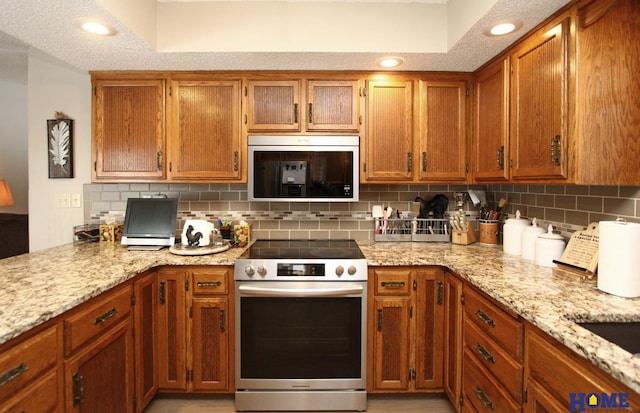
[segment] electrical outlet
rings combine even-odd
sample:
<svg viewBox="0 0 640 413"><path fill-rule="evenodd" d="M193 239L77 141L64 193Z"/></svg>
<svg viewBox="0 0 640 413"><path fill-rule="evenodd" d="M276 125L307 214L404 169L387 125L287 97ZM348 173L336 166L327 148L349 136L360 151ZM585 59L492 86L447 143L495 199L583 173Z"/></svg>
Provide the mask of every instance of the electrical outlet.
<svg viewBox="0 0 640 413"><path fill-rule="evenodd" d="M68 194L57 194L56 197L56 206L59 208L69 208L70 206L70 195Z"/></svg>
<svg viewBox="0 0 640 413"><path fill-rule="evenodd" d="M71 194L71 207L76 208L80 208L82 205L82 197L80 193L73 193L75 194Z"/></svg>

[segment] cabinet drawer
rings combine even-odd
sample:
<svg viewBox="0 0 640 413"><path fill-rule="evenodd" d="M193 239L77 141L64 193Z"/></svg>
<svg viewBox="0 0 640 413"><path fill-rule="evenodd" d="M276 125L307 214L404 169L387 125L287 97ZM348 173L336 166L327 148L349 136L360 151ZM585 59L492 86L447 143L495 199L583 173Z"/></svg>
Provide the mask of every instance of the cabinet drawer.
<svg viewBox="0 0 640 413"><path fill-rule="evenodd" d="M132 291L130 286L120 289L116 292L107 294L106 296L89 301L89 305L83 307L72 315L64 319L64 340L65 356L67 356L85 343L92 339L97 335L107 330L121 320L129 316L131 311Z"/></svg>
<svg viewBox="0 0 640 413"><path fill-rule="evenodd" d="M467 319L465 319L464 328L464 339L465 345L481 364L491 373L495 376L509 393L517 402L522 403L523 373L523 369L522 365L513 360L504 350L484 334L480 330L475 324Z"/></svg>
<svg viewBox="0 0 640 413"><path fill-rule="evenodd" d="M58 344L57 326L44 331L20 344L10 349L0 356L0 403L23 389L30 383L35 380L40 378L45 371L56 366L57 356L59 351Z"/></svg>
<svg viewBox="0 0 640 413"><path fill-rule="evenodd" d="M463 364L463 386L464 404L470 403L477 412L499 412L504 413L521 411L521 406L511 399L508 394L478 362L476 358L469 348L465 348Z"/></svg>
<svg viewBox="0 0 640 413"><path fill-rule="evenodd" d="M203 294L227 294L228 288L227 278L229 271L226 269L212 269L214 270L200 271L193 271L193 293L198 295Z"/></svg>
<svg viewBox="0 0 640 413"><path fill-rule="evenodd" d="M411 270L401 270L389 269L379 270L374 270L376 286L375 287L375 295L391 295L395 296L402 295L409 295L411 292L410 284L411 278Z"/></svg>
<svg viewBox="0 0 640 413"><path fill-rule="evenodd" d="M494 340L506 350L517 362L523 362L523 324L473 290L465 289L465 317L471 320L486 334Z"/></svg>
<svg viewBox="0 0 640 413"><path fill-rule="evenodd" d="M0 407L0 413L50 413L57 412L61 404L59 399L58 386L58 378L57 373L54 369L43 377L39 378L36 383L23 391L16 397L10 400L7 404Z"/></svg>

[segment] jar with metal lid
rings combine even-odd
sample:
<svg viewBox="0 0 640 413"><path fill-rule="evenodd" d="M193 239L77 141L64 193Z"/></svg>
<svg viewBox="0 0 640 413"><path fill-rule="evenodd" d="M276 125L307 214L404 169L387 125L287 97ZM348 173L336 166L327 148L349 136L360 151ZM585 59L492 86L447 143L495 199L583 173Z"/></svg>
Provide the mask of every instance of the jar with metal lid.
<svg viewBox="0 0 640 413"><path fill-rule="evenodd" d="M552 261L560 259L564 251L565 245L564 239L561 235L553 233L553 226L549 224L547 233L539 235L536 241L535 254L535 264L547 267L556 267L556 264Z"/></svg>

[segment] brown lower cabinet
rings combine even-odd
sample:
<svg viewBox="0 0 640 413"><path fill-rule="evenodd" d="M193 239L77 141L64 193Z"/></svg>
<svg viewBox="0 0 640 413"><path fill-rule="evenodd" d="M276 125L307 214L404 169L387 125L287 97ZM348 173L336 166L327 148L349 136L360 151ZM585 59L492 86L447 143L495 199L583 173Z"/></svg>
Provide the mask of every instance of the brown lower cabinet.
<svg viewBox="0 0 640 413"><path fill-rule="evenodd" d="M231 338L233 334L233 318L230 311L233 303L232 292L232 280L233 268L222 266L218 267L203 266L199 267L180 267L162 268L158 270L158 304L157 308L158 334L158 389L162 392L228 392L232 391L233 357Z"/></svg>
<svg viewBox="0 0 640 413"><path fill-rule="evenodd" d="M442 391L443 374L443 325L444 307L443 303L444 271L438 267L372 267L369 271L369 318L368 333L369 339L368 352L368 391L372 393L394 392L392 393Z"/></svg>

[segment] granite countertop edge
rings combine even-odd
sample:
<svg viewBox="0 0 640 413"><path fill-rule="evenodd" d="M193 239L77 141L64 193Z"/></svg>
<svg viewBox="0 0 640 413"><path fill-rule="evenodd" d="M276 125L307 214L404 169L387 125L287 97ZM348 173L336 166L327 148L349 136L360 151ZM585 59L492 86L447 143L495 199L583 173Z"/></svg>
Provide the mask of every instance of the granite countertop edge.
<svg viewBox="0 0 640 413"><path fill-rule="evenodd" d="M474 244L463 246L446 243L394 242L366 242L358 242L369 266L406 266L433 265L446 267L469 283L597 366L640 394L640 358L607 341L576 324L581 321L640 321L640 298L629 299L617 297L597 290L595 280L583 280L578 277L554 275L552 269L536 265L519 257L504 254L500 248ZM154 267L172 265L232 265L245 248L232 248L222 253L199 256L181 256L172 254L166 249L157 252L129 251L119 244L98 243L77 245L70 244L0 260L0 281L4 286L0 294L0 332L0 345L112 288Z"/></svg>

